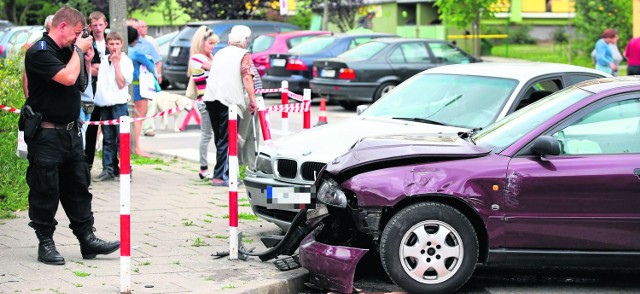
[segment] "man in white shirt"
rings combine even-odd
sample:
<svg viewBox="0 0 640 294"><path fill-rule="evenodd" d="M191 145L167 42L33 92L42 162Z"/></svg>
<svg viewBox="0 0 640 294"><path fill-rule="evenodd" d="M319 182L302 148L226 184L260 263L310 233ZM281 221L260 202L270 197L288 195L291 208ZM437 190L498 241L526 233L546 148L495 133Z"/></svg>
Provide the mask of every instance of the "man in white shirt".
<svg viewBox="0 0 640 294"><path fill-rule="evenodd" d="M131 99L128 90L128 85L133 81L133 64L126 54L122 53L123 40L120 34L116 32L110 32L106 38L107 48L110 53L102 58L99 68L97 87L94 102L100 108L102 120L108 120L117 119L128 114L127 102ZM113 125L102 126L103 134L103 154L102 158L103 166L103 172L93 179L96 181L106 181L115 179L115 174L119 174L118 160L119 140L119 126Z"/></svg>

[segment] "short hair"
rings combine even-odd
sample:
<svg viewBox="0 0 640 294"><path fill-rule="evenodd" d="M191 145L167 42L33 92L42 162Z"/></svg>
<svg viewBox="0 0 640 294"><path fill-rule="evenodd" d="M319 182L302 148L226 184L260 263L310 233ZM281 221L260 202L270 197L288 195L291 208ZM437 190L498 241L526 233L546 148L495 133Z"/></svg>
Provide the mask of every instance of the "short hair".
<svg viewBox="0 0 640 294"><path fill-rule="evenodd" d="M127 26L128 42L129 46L130 45L136 41L138 40L138 35L139 37L137 30L131 26Z"/></svg>
<svg viewBox="0 0 640 294"><path fill-rule="evenodd" d="M232 28L230 33L228 37L229 39L229 43L233 45L237 45L246 46L247 44L247 38L249 38L251 34L251 31L249 27L242 25L237 25Z"/></svg>
<svg viewBox="0 0 640 294"><path fill-rule="evenodd" d="M54 15L49 15L45 18L44 25L45 29L48 33L51 27L52 23L52 22Z"/></svg>
<svg viewBox="0 0 640 294"><path fill-rule="evenodd" d="M105 14L100 11L93 11L89 16L89 22L91 22L93 20L99 20L101 19L106 22L107 21L106 18Z"/></svg>
<svg viewBox="0 0 640 294"><path fill-rule="evenodd" d="M81 23L83 27L86 26L86 20L82 13L76 9L65 5L56 12L52 20L51 26L54 27L58 26L60 23L65 22L73 26Z"/></svg>
<svg viewBox="0 0 640 294"><path fill-rule="evenodd" d="M118 32L112 31L107 35L106 41L108 42L110 40L118 40L122 42L123 42L123 40L122 36Z"/></svg>
<svg viewBox="0 0 640 294"><path fill-rule="evenodd" d="M601 37L606 39L611 38L613 38L618 35L618 33L615 29L611 28L608 28L604 30L601 36Z"/></svg>

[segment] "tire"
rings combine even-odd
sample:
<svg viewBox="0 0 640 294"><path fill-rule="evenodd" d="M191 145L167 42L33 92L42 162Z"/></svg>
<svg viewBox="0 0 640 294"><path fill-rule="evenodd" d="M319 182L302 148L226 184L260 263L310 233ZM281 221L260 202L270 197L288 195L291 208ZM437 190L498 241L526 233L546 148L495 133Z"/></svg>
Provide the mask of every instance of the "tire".
<svg viewBox="0 0 640 294"><path fill-rule="evenodd" d="M393 82L386 82L382 84L377 88L375 94L374 92L373 102L377 101L379 99L390 91L397 86L397 83Z"/></svg>
<svg viewBox="0 0 640 294"><path fill-rule="evenodd" d="M351 101L344 101L340 100L342 101L338 101L339 105L343 107L345 109L351 111L355 111L359 103Z"/></svg>
<svg viewBox="0 0 640 294"><path fill-rule="evenodd" d="M380 244L380 258L387 275L399 286L411 293L450 293L455 291L465 284L471 276L478 260L478 241L474 228L466 217L457 210L444 204L429 202L423 202L406 207L391 218L384 229ZM420 266L424 269L421 274L417 274L410 271ZM415 254L422 258L422 263L416 263L419 259L409 256ZM441 273L436 272L434 266L442 265ZM416 233L422 233L425 240L421 240ZM421 248L412 252L411 247ZM449 257L441 256L446 253Z"/></svg>

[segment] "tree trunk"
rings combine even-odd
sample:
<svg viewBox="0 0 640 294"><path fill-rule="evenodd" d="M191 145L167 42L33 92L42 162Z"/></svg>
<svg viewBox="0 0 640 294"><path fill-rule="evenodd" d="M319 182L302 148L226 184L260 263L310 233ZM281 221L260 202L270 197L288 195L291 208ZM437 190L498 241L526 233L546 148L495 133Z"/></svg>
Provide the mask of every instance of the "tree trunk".
<svg viewBox="0 0 640 294"><path fill-rule="evenodd" d="M481 45L480 34L480 11L479 7L476 11L475 19L473 25L473 31L474 35L473 42L474 40L473 47L474 55L478 58L482 57L481 56L481 48L480 43Z"/></svg>

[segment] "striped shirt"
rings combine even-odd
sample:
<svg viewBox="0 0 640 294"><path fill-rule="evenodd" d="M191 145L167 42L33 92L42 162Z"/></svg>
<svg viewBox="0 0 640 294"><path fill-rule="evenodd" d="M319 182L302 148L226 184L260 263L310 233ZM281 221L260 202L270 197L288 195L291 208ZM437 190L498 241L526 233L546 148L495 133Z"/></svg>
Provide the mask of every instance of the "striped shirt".
<svg viewBox="0 0 640 294"><path fill-rule="evenodd" d="M191 74L197 89L197 98L201 98L204 94L206 88L207 80L209 74L209 70L205 70L202 66L205 61L210 61L205 55L201 54L196 54L190 59Z"/></svg>

